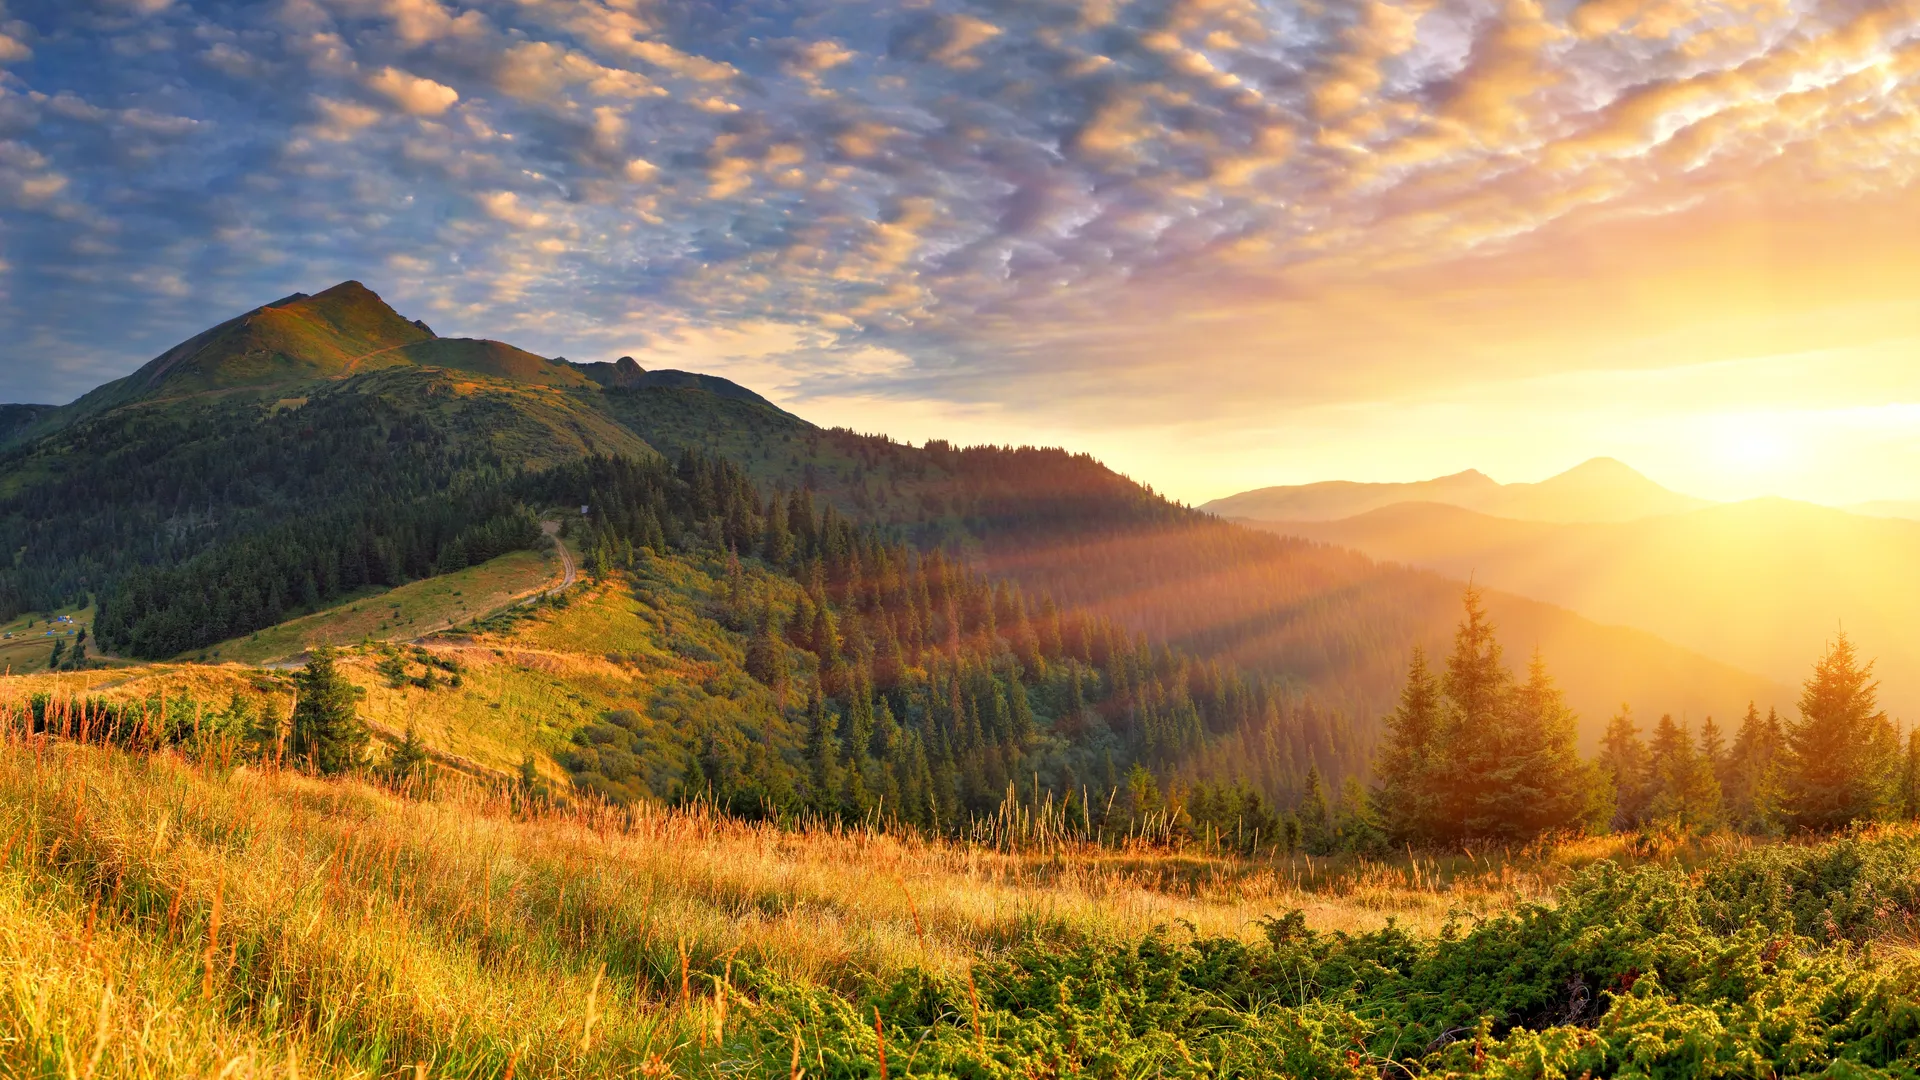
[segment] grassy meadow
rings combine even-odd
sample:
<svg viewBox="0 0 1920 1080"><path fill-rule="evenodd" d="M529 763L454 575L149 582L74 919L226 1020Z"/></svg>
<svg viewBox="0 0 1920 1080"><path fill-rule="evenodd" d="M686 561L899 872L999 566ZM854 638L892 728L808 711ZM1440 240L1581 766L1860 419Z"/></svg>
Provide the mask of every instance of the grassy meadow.
<svg viewBox="0 0 1920 1080"><path fill-rule="evenodd" d="M1651 874L1642 884L1671 906L1678 886L1698 888L1716 868L1766 855L1738 843L1646 847L1600 838L1568 847L1367 862L1241 861L1141 849L997 849L861 831L747 825L698 811L527 804L505 787L445 778L430 798L364 782L226 765L190 750L147 755L24 733L16 721L0 742L0 1075L82 1077L1138 1075L1143 1064L1177 1075L1375 1075L1388 1057L1358 1028L1313 1058L1325 1034L1296 1038L1312 1063L1324 1057L1338 1072L1277 1070L1284 1058L1236 1057L1235 1038L1325 1023L1369 976L1325 973L1341 951L1420 950L1497 934L1495 981L1528 979L1528 936L1553 926L1555 891L1621 872ZM1687 941L1689 964L1728 967L1741 947L1785 970L1796 963L1842 979L1836 993L1863 994L1867 974L1893 968L1912 985L1913 886L1886 891L1877 911L1834 903L1798 933L1793 917ZM1273 982L1267 999L1223 992L1185 1019L1193 1031L1160 1046L1148 1031L1095 1054L1091 1041L1074 1067L1070 1050L1035 1042L1034 1019L1104 989L1121 1002L1157 975L1134 969L1186 955L1171 981L1150 996L1172 1000L1235 955L1251 957L1242 976ZM1434 1060L1432 1075L1580 1076L1578 1071L1497 1068L1521 1034L1481 1025L1477 1062ZM1920 839L1903 831L1842 842L1854 864L1901 854L1910 875ZM1056 1001L1025 1001L1030 982L1059 965L1106 957L1080 979L1057 979ZM1768 1075L1759 1070L1594 1072L1593 1075ZM1286 980L1319 979L1308 1002L1286 1005ZM1601 1040L1620 1007L1568 1029ZM1668 906L1667 936L1682 936L1699 915ZM1305 925L1261 920L1298 910ZM1875 889L1863 872L1841 892Z"/></svg>
<svg viewBox="0 0 1920 1080"><path fill-rule="evenodd" d="M370 592L325 609L207 649L199 659L262 663L292 658L317 645L348 646L368 641L420 637L485 616L556 582L561 564L550 552L515 552L454 573L424 579L388 590Z"/></svg>

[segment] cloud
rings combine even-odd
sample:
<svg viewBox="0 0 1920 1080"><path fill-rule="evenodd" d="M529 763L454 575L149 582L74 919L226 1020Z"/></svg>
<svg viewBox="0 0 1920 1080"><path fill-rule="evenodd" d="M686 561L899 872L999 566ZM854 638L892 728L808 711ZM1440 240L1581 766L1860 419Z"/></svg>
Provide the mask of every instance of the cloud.
<svg viewBox="0 0 1920 1080"><path fill-rule="evenodd" d="M453 88L432 80L412 75L392 67L386 67L367 80L369 87L389 98L405 112L419 116L439 116L459 100L459 94Z"/></svg>
<svg viewBox="0 0 1920 1080"><path fill-rule="evenodd" d="M480 195L478 201L488 215L497 220L524 230L538 229L547 225L552 219L547 215L530 209L523 205L518 194L510 191L498 191Z"/></svg>
<svg viewBox="0 0 1920 1080"><path fill-rule="evenodd" d="M318 120L308 129L317 137L328 142L345 142L354 138L361 130L378 123L383 115L377 110L357 102L315 96L312 104Z"/></svg>
<svg viewBox="0 0 1920 1080"><path fill-rule="evenodd" d="M612 0L285 0L269 5L178 0L103 17L98 5L38 5L33 27L0 20L0 225L12 270L0 308L14 340L53 343L88 376L160 350L231 310L382 267L403 277L405 298L437 321L580 356L647 321L716 342L738 327L796 327L797 339L756 363L796 365L794 400L917 400L999 410L1038 400L1093 424L1172 407L1217 416L1334 399L1369 381L1415 384L1440 365L1476 372L1566 362L1613 325L1667 318L1622 285L1607 319L1586 314L1582 289L1535 284L1647 230L1832 216L1836 247L1864 244L1862 220L1896 221L1920 178L1920 3L1777 0L1081 0L1011 4L981 0L746 0L727 6ZM1827 265L1811 232L1774 245L1734 231L1761 262L1792 252L1793 284L1767 295L1781 304L1838 304L1801 266ZM1666 280L1650 254L1607 263L1618 280ZM1890 253L1878 273L1847 276L1860 288L1894 290L1903 264ZM1474 305L1539 288L1538 300L1482 321ZM1664 236L1644 249L1681 260L1691 249ZM1445 331L1449 318L1474 327L1471 349ZM88 388L48 377L49 395Z"/></svg>

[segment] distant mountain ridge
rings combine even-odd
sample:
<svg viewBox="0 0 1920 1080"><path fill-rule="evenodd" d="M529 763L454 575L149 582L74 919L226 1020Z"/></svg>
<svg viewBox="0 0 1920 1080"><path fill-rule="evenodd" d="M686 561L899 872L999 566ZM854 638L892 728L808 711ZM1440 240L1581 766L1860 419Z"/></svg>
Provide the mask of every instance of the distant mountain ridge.
<svg viewBox="0 0 1920 1080"><path fill-rule="evenodd" d="M1384 560L1478 581L1493 588L1564 607L1601 623L1635 627L1742 669L1760 672L1787 684L1797 680L1828 639L1843 628L1867 656L1881 659L1882 702L1898 717L1920 722L1920 639L1911 632L1912 613L1920 608L1920 521L1865 517L1810 504L1769 497L1628 522L1568 524L1512 520L1436 503L1402 503L1334 522L1269 522L1259 526L1271 532L1339 545Z"/></svg>
<svg viewBox="0 0 1920 1080"><path fill-rule="evenodd" d="M1405 483L1361 483L1338 481L1257 489L1206 503L1201 509L1229 519L1252 521L1333 521L1408 502L1438 503L1516 520L1566 523L1628 521L1703 508L1709 501L1670 491L1615 459L1601 457L1538 483L1501 484L1475 469L1431 480Z"/></svg>

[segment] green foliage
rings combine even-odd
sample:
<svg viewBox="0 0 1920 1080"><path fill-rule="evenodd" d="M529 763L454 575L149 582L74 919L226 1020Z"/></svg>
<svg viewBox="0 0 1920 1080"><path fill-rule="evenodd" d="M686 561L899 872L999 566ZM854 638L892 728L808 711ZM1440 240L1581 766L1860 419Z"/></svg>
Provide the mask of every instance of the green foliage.
<svg viewBox="0 0 1920 1080"><path fill-rule="evenodd" d="M1696 830L1713 826L1721 820L1722 793L1709 756L1696 750L1688 730L1669 715L1662 715L1650 751L1650 772L1655 792L1648 811L1653 823L1680 830Z"/></svg>
<svg viewBox="0 0 1920 1080"><path fill-rule="evenodd" d="M361 766L371 735L356 711L357 696L353 685L335 668L333 649L322 647L314 649L307 665L294 679L297 697L290 724L288 749L294 760L328 775L350 771Z"/></svg>
<svg viewBox="0 0 1920 1080"><path fill-rule="evenodd" d="M1271 918L1263 942L1153 935L1143 940L1020 945L961 979L914 971L847 996L749 970L743 986L757 1004L746 1027L706 1056L762 1075L788 1068L797 1034L809 1076L877 1077L876 1010L894 1067L910 1049L916 1076L1253 1077L1620 1077L1920 1076L1920 968L1856 945L1920 915L1920 851L1910 838L1843 839L1815 848L1771 847L1710 866L1701 873L1599 864L1576 875L1550 905L1535 905L1425 939L1395 927L1359 934L1311 932L1298 911Z"/></svg>
<svg viewBox="0 0 1920 1080"><path fill-rule="evenodd" d="M1897 807L1900 760L1897 733L1887 715L1878 709L1871 662L1861 662L1847 637L1840 633L1805 684L1799 704L1801 721L1787 726L1784 785L1789 820L1800 827L1833 828L1856 821L1889 816Z"/></svg>
<svg viewBox="0 0 1920 1080"><path fill-rule="evenodd" d="M1437 685L1417 654L1398 710L1388 722L1382 802L1394 839L1427 843L1455 843L1471 839L1526 840L1582 825L1588 818L1597 776L1577 757L1574 719L1537 654L1524 683L1517 683L1503 662L1501 649L1476 590L1470 587L1464 597L1465 615L1456 633L1455 648Z"/></svg>

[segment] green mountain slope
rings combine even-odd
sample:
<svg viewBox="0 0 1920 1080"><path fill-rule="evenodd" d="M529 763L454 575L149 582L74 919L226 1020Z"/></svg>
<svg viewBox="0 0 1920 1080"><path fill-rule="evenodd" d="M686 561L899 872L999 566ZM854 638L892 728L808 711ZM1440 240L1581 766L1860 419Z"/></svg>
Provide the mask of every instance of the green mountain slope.
<svg viewBox="0 0 1920 1080"><path fill-rule="evenodd" d="M401 317L359 282L347 281L314 296L296 294L231 319L169 349L126 378L104 386L76 402L74 411L84 416L136 400L217 390L273 387L347 375L399 362L391 353L406 346L434 339L429 329Z"/></svg>

